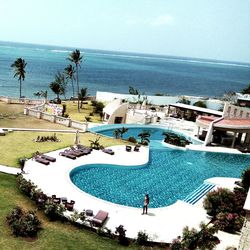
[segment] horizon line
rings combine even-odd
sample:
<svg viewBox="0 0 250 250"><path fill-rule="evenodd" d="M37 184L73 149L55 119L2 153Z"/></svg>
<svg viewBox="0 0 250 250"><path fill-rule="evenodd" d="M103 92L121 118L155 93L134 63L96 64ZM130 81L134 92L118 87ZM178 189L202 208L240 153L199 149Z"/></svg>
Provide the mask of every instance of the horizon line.
<svg viewBox="0 0 250 250"><path fill-rule="evenodd" d="M180 56L165 54L154 53L142 52L131 51L121 50L115 50L101 49L91 48L87 48L76 46L72 47L68 45L64 45L46 44L36 43L26 42L8 41L4 40L0 40L0 43L12 43L29 45L48 46L54 47L74 49L91 50L103 51L114 52L124 53L133 54L144 55L155 56L159 56L176 58L195 59L197 60L212 61L222 62L237 63L250 65L250 60L249 62L243 61L233 61L222 59L207 58L201 57Z"/></svg>

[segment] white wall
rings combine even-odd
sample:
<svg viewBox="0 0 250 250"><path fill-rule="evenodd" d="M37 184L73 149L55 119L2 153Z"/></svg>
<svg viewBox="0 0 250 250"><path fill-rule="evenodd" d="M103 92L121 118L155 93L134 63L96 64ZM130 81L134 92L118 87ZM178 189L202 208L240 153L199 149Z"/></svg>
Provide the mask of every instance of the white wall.
<svg viewBox="0 0 250 250"><path fill-rule="evenodd" d="M119 99L123 99L127 100L131 102L134 102L138 101L138 96L135 95L123 94L109 92L105 92L97 91L96 94L96 99L99 101L105 102L109 102L115 99L115 98ZM167 105L178 102L178 100L182 97L180 96L141 96L139 100L143 101L143 97L147 97L148 102L154 105ZM216 110L220 109L224 104L222 101L215 99L211 99L205 100L201 97L187 96L184 97L189 100L190 100L191 104L191 105L200 100L206 103L207 107L207 108L211 109Z"/></svg>

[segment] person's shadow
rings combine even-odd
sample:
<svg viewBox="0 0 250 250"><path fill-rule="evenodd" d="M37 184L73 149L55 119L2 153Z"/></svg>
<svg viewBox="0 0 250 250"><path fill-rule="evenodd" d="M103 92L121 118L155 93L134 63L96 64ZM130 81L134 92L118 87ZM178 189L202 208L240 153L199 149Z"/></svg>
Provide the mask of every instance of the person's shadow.
<svg viewBox="0 0 250 250"><path fill-rule="evenodd" d="M156 215L154 213L150 213L150 212L146 214L143 215L154 216Z"/></svg>

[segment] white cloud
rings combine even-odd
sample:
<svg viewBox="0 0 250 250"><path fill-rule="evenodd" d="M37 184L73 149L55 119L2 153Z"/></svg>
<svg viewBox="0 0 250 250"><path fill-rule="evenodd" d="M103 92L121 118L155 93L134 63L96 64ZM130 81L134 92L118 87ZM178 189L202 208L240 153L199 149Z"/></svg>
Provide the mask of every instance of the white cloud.
<svg viewBox="0 0 250 250"><path fill-rule="evenodd" d="M145 25L155 27L163 26L172 25L174 20L172 16L168 15L162 15L157 17L146 19L137 18L131 19L126 20L126 24L131 25Z"/></svg>

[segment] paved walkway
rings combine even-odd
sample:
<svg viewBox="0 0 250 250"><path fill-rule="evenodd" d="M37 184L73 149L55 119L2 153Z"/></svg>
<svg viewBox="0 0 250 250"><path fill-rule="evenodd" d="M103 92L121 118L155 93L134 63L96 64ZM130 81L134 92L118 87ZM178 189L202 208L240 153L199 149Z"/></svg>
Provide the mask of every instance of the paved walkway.
<svg viewBox="0 0 250 250"><path fill-rule="evenodd" d="M209 222L209 220L202 206L202 199L195 205L188 204L182 201L178 201L172 205L162 208L149 208L149 215L141 215L142 209L123 206L105 201L92 196L78 189L70 180L69 174L74 167L92 163L104 163L124 165L124 167L131 165L136 165L140 166L146 164L149 158L149 148L140 147L140 152L126 152L124 146L115 146L111 148L116 152L114 156L109 155L99 151L93 151L90 155L81 157L74 160L68 159L59 155L60 150L49 153L47 154L57 158L56 162L46 166L29 159L25 165L25 178L29 179L33 182L47 194L50 195L54 194L60 197L66 197L76 201L75 208L79 211L86 209L92 209L95 215L100 209L109 212L109 218L105 226L114 232L116 227L120 225L124 225L128 237L136 238L139 231L145 231L149 236L151 240L159 242L172 242L173 239L182 234L183 227L187 226L198 228L201 221ZM222 250L227 245L237 246L239 236L232 236L231 234L219 233L221 244L215 249ZM207 180L208 181L222 187L233 188L234 178L212 178ZM6 166L0 165L0 172L12 174L20 173L20 169Z"/></svg>
<svg viewBox="0 0 250 250"><path fill-rule="evenodd" d="M197 228L201 221L209 222L209 220L204 209L186 203L182 201L178 201L170 206L162 208L149 208L149 215L141 215L142 209L123 206L105 201L92 196L78 189L71 181L69 175L70 171L76 167L86 164L95 163L104 163L124 165L124 167L132 165L142 165L148 162L149 156L149 148L140 147L140 152L125 152L125 146L116 146L111 148L116 152L113 156L106 154L101 151L94 151L89 155L80 157L75 160L68 159L59 155L59 151L55 151L47 154L57 158L56 162L46 166L31 160L26 162L25 171L25 178L30 179L40 188L46 193L50 195L54 194L60 197L66 197L76 201L75 208L79 211L86 209L92 209L95 215L100 209L109 212L109 218L105 226L114 231L116 226L123 225L127 231L127 237L136 238L139 231L146 231L149 235L151 240L162 242L171 242L172 239L182 234L183 227L187 225Z"/></svg>
<svg viewBox="0 0 250 250"><path fill-rule="evenodd" d="M6 173L9 174L18 175L16 174L21 173L21 170L18 168L10 167L2 165L0 165L0 172Z"/></svg>

